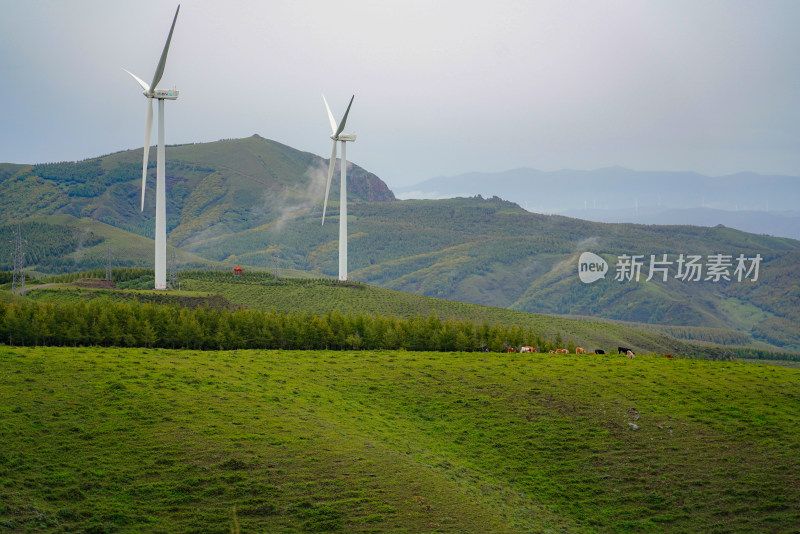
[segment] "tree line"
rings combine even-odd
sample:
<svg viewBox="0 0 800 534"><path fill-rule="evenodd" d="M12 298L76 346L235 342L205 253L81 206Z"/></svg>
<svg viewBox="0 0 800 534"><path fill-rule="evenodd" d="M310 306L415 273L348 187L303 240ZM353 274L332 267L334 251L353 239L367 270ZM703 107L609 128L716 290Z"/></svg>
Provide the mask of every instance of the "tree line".
<svg viewBox="0 0 800 534"><path fill-rule="evenodd" d="M0 342L10 345L99 346L149 347L204 350L259 349L296 349L361 350L402 349L412 351L483 351L504 352L508 346L534 345L543 350L555 349L555 344L544 340L535 331L517 326L484 323L480 324L454 319L441 320L438 316L402 318L378 315L348 314L332 311L320 316L305 312L280 313L246 309L226 310L203 308L193 309L136 302L116 302L103 298L87 302L39 303L30 301L0 302Z"/></svg>

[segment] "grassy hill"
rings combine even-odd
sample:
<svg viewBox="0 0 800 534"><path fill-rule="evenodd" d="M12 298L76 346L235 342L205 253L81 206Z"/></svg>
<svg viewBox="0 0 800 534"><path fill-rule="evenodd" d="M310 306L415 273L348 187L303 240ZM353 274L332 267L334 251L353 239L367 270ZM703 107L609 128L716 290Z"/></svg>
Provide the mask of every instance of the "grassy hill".
<svg viewBox="0 0 800 534"><path fill-rule="evenodd" d="M37 272L51 274L105 268L109 252L113 267L152 267L154 249L153 240L89 218L78 219L69 215L56 215L44 217L30 217L17 224L0 226L0 269L13 270L13 251L18 228L25 240L25 265ZM176 265L182 268L219 268L220 264L168 245L168 259L174 257Z"/></svg>
<svg viewBox="0 0 800 534"><path fill-rule="evenodd" d="M250 138L192 145L166 147L167 213L170 244L178 246L208 237L230 234L251 227L288 218L296 211L308 210L323 199L328 162L320 157L256 136ZM155 180L155 152L151 151L148 186L144 213L140 211L142 150L131 150L77 162L68 162L39 165L0 167L0 184L5 192L0 198L0 221L11 222L25 217L65 214L81 218L88 217L145 236L152 236L154 232ZM389 188L375 176L354 165L349 174L348 197L355 201L385 201L395 199ZM332 187L338 196L338 178Z"/></svg>
<svg viewBox="0 0 800 534"><path fill-rule="evenodd" d="M398 291L529 312L590 317L680 329L680 338L713 342L745 336L749 345L800 351L800 242L720 228L593 223L570 218L529 213L508 201L478 198L396 201L381 180L354 166L352 176L348 255L350 279ZM319 279L337 274L338 203L331 201L328 224L319 226L326 165L323 159L256 136L250 138L168 148L169 245L194 256L178 253L177 263L186 268L242 264L249 268L298 273ZM103 267L108 227L95 230L91 221L99 221L136 235L120 233L113 251L118 266L152 266L152 250L139 237L152 235L152 193L144 216L138 209L140 151L127 151L82 162L45 165L0 167L0 183L7 191L0 199L0 221L5 221L6 249L10 254L12 228L28 214L74 216L94 237L92 243L74 234L75 220L28 228L31 269L49 273ZM614 262L624 255L641 255L645 263L665 253L674 261L680 255L697 255L704 259L716 254L762 258L758 280L685 282L674 278L647 280L648 264L642 269L642 281L615 282ZM577 275L578 256L586 250L603 256L613 269L604 279L591 285L582 284Z"/></svg>
<svg viewBox="0 0 800 534"><path fill-rule="evenodd" d="M800 371L770 366L647 357L636 358L444 353L251 351L217 352L84 348L0 348L0 397L0 527L12 532L231 532L235 513L242 532L776 532L794 532L799 521Z"/></svg>

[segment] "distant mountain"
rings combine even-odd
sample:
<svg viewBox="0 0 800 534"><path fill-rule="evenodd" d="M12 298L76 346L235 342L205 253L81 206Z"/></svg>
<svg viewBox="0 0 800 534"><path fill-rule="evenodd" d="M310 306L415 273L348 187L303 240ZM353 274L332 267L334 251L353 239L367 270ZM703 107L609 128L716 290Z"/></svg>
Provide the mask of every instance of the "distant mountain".
<svg viewBox="0 0 800 534"><path fill-rule="evenodd" d="M567 210L559 214L565 216L598 222L629 223L666 225L675 224L703 226L716 226L720 225L752 233L800 239L800 211L767 212L761 211L731 211L703 208L669 209L662 206L642 206L632 210Z"/></svg>
<svg viewBox="0 0 800 534"><path fill-rule="evenodd" d="M657 172L635 171L619 167L590 171L565 170L548 172L525 168L496 173L470 173L456 176L433 178L412 186L399 188L395 191L399 198L446 198L481 195L489 197L496 195L513 201L529 211L541 213L556 213L601 222L635 222L651 224L683 224L724 225L751 232L798 238L800 234L796 222L800 214L800 177L740 173L721 177L712 177L690 172ZM697 208L711 211L703 215L696 211L686 213Z"/></svg>

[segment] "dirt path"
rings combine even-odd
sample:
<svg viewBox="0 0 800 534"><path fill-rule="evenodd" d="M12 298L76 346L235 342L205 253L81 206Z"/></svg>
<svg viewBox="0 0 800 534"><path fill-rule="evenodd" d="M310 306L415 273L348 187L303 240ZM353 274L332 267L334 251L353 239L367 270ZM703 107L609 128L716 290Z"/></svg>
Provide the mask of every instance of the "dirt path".
<svg viewBox="0 0 800 534"><path fill-rule="evenodd" d="M52 283L45 283L47 284L43 284L32 286L28 286L25 288L27 292L28 291L36 289L45 288L55 286L60 284Z"/></svg>

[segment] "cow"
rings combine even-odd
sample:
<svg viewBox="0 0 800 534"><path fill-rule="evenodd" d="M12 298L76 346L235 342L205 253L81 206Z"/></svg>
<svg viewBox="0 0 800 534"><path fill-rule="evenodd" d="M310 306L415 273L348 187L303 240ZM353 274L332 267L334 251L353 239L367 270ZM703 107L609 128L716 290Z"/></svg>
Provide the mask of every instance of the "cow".
<svg viewBox="0 0 800 534"><path fill-rule="evenodd" d="M557 349L556 352L558 354L569 354L569 350L565 348L563 349Z"/></svg>
<svg viewBox="0 0 800 534"><path fill-rule="evenodd" d="M605 351L601 349L597 349L595 352L595 354L600 355L605 355Z"/></svg>
<svg viewBox="0 0 800 534"><path fill-rule="evenodd" d="M585 354L586 352L584 348L580 347L576 347L575 352L575 354Z"/></svg>
<svg viewBox="0 0 800 534"><path fill-rule="evenodd" d="M507 353L512 353L516 352L515 348L513 347L508 347L507 349Z"/></svg>
<svg viewBox="0 0 800 534"><path fill-rule="evenodd" d="M618 353L621 354L627 354L628 351L630 351L630 349L625 347L620 347L622 346L618 347Z"/></svg>
<svg viewBox="0 0 800 534"><path fill-rule="evenodd" d="M674 358L672 354L665 354L664 356L667 358Z"/></svg>
<svg viewBox="0 0 800 534"><path fill-rule="evenodd" d="M627 352L627 356L629 359L633 359L635 357L635 353L633 351L629 350Z"/></svg>
<svg viewBox="0 0 800 534"><path fill-rule="evenodd" d="M530 346L522 346L519 351L521 353L533 353L538 351L538 349Z"/></svg>
<svg viewBox="0 0 800 534"><path fill-rule="evenodd" d="M549 350L549 354L556 354L556 351L554 350Z"/></svg>

